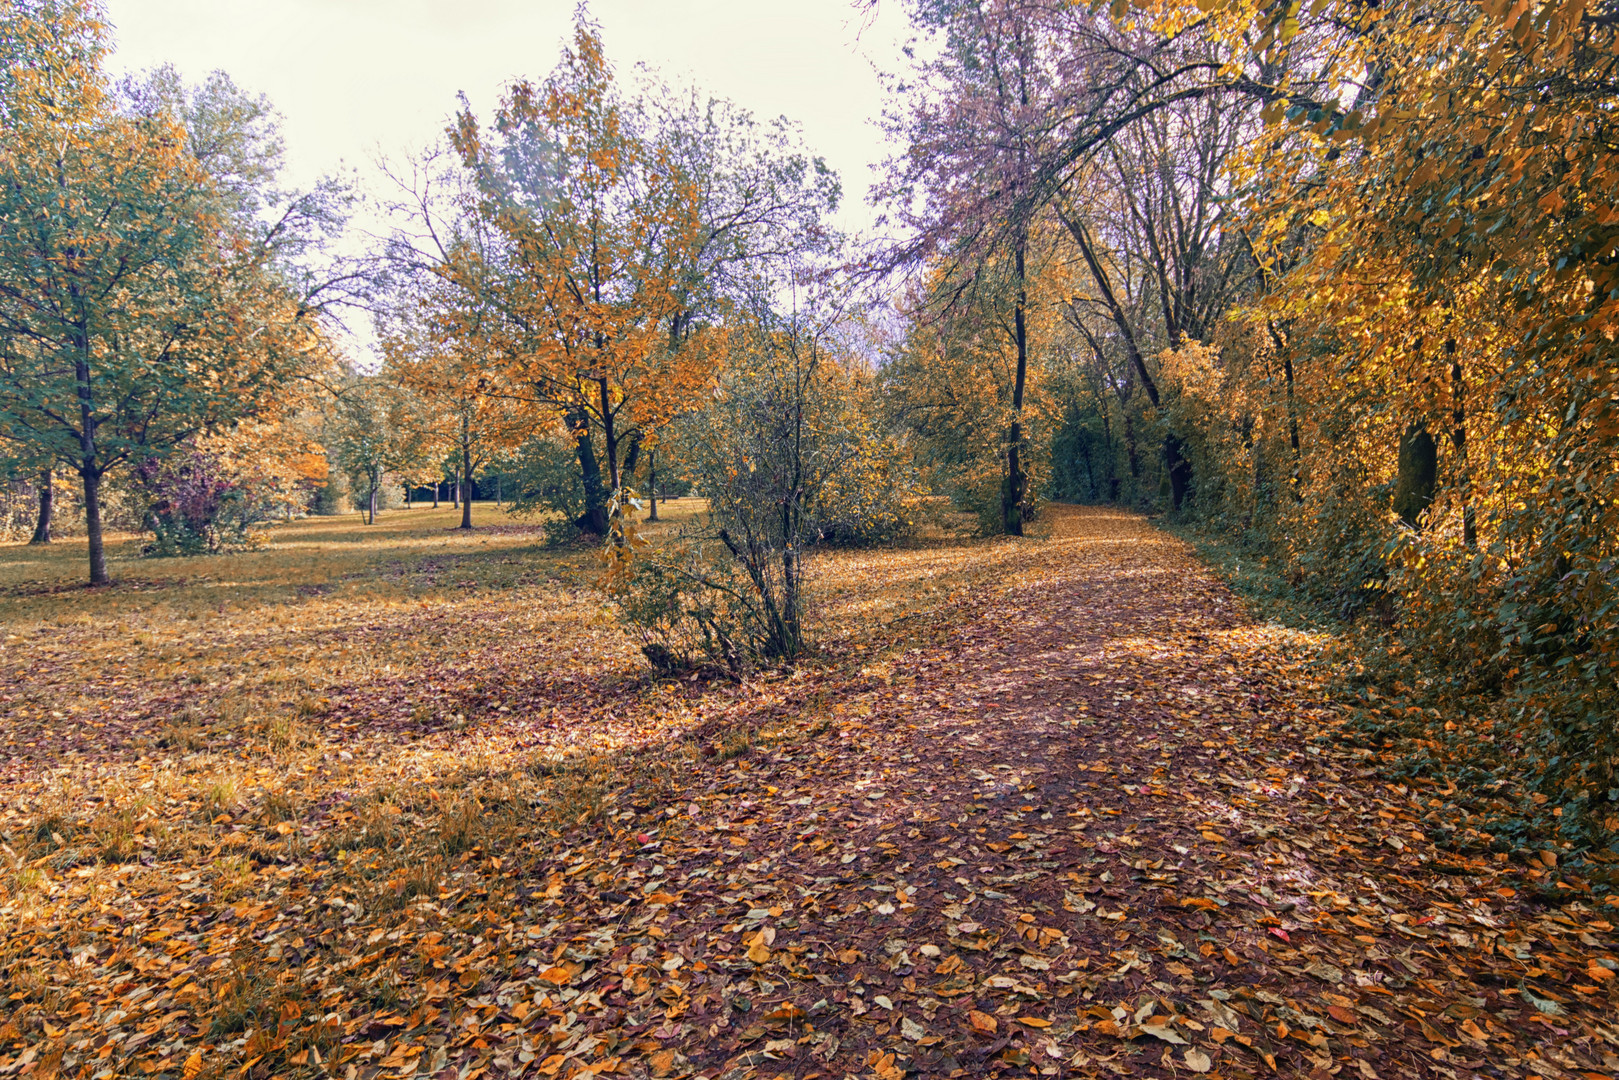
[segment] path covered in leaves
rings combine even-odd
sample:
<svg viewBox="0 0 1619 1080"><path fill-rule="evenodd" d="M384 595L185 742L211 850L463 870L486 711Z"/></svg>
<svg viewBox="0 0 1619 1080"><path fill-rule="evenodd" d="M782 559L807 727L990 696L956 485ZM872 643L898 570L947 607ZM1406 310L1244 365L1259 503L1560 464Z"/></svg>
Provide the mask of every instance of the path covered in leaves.
<svg viewBox="0 0 1619 1080"><path fill-rule="evenodd" d="M1180 544L1125 514L1057 509L1054 537L1019 546L1002 584L951 599L878 658L760 688L621 763L599 784L577 767L496 766L470 802L441 781L426 800L398 794L405 819L436 829L437 859L389 863L379 850L412 842L384 821L355 794L337 793L269 830L307 839L301 855L263 854L257 889L228 904L188 880L173 882L165 911L123 901L37 924L7 923L9 970L30 959L40 970L0 1029L0 1075L322 1076L469 1079L479 1076L838 1077L1090 1075L1584 1077L1619 1074L1613 914L1558 878L1551 850L1533 867L1437 847L1431 838L1466 835L1450 790L1391 784L1362 752L1332 738L1337 720L1301 664L1319 643L1251 620ZM342 825L345 848L314 834ZM351 850L379 876L367 887ZM504 812L509 828L479 825Z"/></svg>
<svg viewBox="0 0 1619 1080"><path fill-rule="evenodd" d="M660 987L636 1032L664 1048L650 1059L662 1072L923 1075L1007 1073L1418 1076L1609 1075L1618 1067L1612 925L1586 906L1529 907L1500 864L1434 849L1425 832L1444 793L1388 785L1327 739L1332 717L1291 674L1303 639L1247 623L1238 605L1171 540L1132 520L1070 513L1043 561L1048 580L1009 592L938 646L906 652L828 740L739 763L634 862L667 903L645 925L663 933L636 946L618 938L594 965L629 961L619 978Z"/></svg>

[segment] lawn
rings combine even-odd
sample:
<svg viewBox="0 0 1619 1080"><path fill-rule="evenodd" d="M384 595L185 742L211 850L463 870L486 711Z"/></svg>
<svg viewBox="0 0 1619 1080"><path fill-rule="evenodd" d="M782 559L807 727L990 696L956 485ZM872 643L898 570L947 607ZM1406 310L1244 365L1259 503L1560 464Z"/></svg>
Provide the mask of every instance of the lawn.
<svg viewBox="0 0 1619 1080"><path fill-rule="evenodd" d="M536 524L478 504L471 533L449 507L386 512L370 527L353 515L277 525L263 550L216 557L141 559L135 537L111 545L113 588L83 587L83 542L0 547L0 713L0 833L6 864L0 879L1 968L16 987L16 1017L0 1032L28 1043L28 1060L62 1067L89 1060L77 1032L139 1015L145 1026L115 1034L111 1063L122 1071L229 1072L256 1058L305 1062L310 1075L346 1032L289 1021L345 999L368 1003L356 1017L409 997L398 970L363 962L364 946L393 931L411 902L459 893L486 875L519 891L510 860L539 848L565 849L579 828L627 836L626 791L643 804L702 762L817 734L842 707L829 687L846 678L891 678L907 647L940 635L967 598L1012 587L1037 572L1019 559L1033 541L969 541L942 533L883 551L829 551L815 560L821 653L805 670L744 680L657 681L596 588L592 547L547 548ZM647 529L655 543L691 521L703 504L685 499L664 506L665 523ZM311 913L334 906L366 934L320 928ZM318 947L331 961L319 976L286 961ZM142 1010L119 1009L141 988Z"/></svg>

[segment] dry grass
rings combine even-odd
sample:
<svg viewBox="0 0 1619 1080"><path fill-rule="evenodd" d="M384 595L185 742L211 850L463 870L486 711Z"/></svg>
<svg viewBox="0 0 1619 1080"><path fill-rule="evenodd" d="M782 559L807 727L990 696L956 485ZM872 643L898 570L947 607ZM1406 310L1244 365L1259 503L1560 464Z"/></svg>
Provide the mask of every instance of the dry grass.
<svg viewBox="0 0 1619 1080"><path fill-rule="evenodd" d="M763 678L744 686L657 682L594 588L591 550L545 548L538 533L489 506L476 506L477 531L460 533L451 509L389 512L370 528L350 516L278 526L266 550L224 557L138 561L132 540L113 548L114 589L81 588L83 544L0 547L0 709L8 718L0 734L0 975L39 981L18 1000L22 1025L60 1015L96 994L95 983L156 949L112 949L91 962L70 959L110 911L144 933L173 923L175 938L226 957L199 974L190 1008L205 1040L217 1043L319 1002L304 999L297 967L278 967L281 945L249 955L226 941L234 932L219 913L325 906L378 933L473 876L579 828L632 831L693 768L824 731L837 704L802 679ZM1066 557L1064 537L971 541L940 534L888 550L827 552L815 560L826 665L882 680L915 635L945 632L937 613L971 594L996 593L1038 576L1044 559ZM388 1008L407 990L396 971L355 969L344 991ZM653 541L689 520L701 505L690 499L669 505ZM48 940L58 960L37 964Z"/></svg>

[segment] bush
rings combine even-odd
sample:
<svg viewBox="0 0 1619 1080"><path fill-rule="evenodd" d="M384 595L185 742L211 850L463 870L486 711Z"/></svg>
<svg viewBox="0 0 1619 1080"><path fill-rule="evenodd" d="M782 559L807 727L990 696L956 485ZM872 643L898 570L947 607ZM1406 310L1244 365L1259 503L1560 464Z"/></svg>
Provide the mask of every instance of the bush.
<svg viewBox="0 0 1619 1080"><path fill-rule="evenodd" d="M706 661L734 672L759 663L793 662L809 645L805 617L810 548L819 542L859 543L895 537L914 524L917 499L905 449L876 426L871 376L854 361L844 362L829 352L825 332L771 316L734 334L730 363L711 404L684 419L670 435L689 474L709 501L707 518L685 531L657 557L641 555L623 500L615 500L609 553L622 616L642 636L644 652L656 667L671 671Z"/></svg>
<svg viewBox="0 0 1619 1080"><path fill-rule="evenodd" d="M546 434L530 438L520 446L510 466L502 470L503 482L510 485L512 512L533 514L546 513L554 514L564 522L574 522L586 512L586 498L577 453L571 442L559 436Z"/></svg>
<svg viewBox="0 0 1619 1080"><path fill-rule="evenodd" d="M142 552L152 556L184 556L250 549L262 542L250 529L268 518L269 501L249 483L229 472L218 458L197 449L163 461L149 461L137 471L137 477L148 498L145 520L155 539Z"/></svg>

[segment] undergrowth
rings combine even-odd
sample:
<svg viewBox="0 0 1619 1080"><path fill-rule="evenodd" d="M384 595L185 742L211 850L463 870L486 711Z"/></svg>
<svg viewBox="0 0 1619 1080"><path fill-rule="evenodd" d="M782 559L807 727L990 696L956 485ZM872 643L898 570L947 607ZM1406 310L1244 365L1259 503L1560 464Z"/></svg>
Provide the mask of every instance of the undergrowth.
<svg viewBox="0 0 1619 1080"><path fill-rule="evenodd" d="M1539 757L1555 763L1557 748L1538 744L1531 729L1514 714L1508 697L1455 673L1423 664L1385 621L1369 617L1345 620L1288 579L1278 562L1256 543L1236 535L1203 530L1183 522L1163 522L1164 529L1193 546L1200 558L1261 618L1296 629L1325 633L1331 641L1319 660L1323 682L1342 713L1343 725L1320 736L1360 750L1388 780L1428 783L1445 790L1453 813L1433 815L1427 826L1433 840L1452 850L1549 867L1548 856L1555 854L1559 866L1588 878L1593 892L1608 893L1619 889L1619 822L1612 817L1612 792L1605 803L1593 800L1590 792L1558 786L1546 779L1547 771L1526 765ZM1579 891L1550 873L1541 890L1548 900Z"/></svg>

